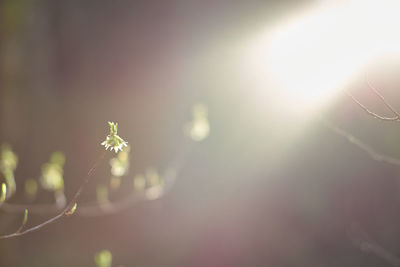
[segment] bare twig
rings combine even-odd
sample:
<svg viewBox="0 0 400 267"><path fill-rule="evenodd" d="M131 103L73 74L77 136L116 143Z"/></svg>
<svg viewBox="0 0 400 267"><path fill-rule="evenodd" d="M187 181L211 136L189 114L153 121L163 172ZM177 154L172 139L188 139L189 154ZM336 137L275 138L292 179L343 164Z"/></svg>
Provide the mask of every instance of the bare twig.
<svg viewBox="0 0 400 267"><path fill-rule="evenodd" d="M24 235L28 233L33 232L42 228L64 217L69 215L72 208L73 208L85 187L90 180L99 164L100 164L105 155L106 151L103 151L100 157L99 158L88 172L85 179L84 180L77 191L72 198L69 203L62 211L62 212L55 216L38 225L34 226L22 231L22 229L24 226L26 222L22 224L16 232L9 234L1 236L0 235L0 239L4 239L11 238Z"/></svg>
<svg viewBox="0 0 400 267"><path fill-rule="evenodd" d="M396 115L397 116L391 117L382 116L370 110L353 96L350 92L346 91L345 91L348 96L360 107L369 115L377 119L379 119L385 121L400 121L400 117Z"/></svg>
<svg viewBox="0 0 400 267"><path fill-rule="evenodd" d="M378 91L367 79L366 82L371 90L378 96L388 109L394 113L398 118L400 118L400 114L387 102L382 94L378 92Z"/></svg>
<svg viewBox="0 0 400 267"><path fill-rule="evenodd" d="M389 104L381 93L379 93L377 89L366 79L367 80L365 80L368 86L375 95L377 95L384 104L395 116L392 117L388 117L380 115L370 110L363 104L355 98L355 96L348 91L346 89L345 93L360 107L369 115L377 119L379 119L385 121L400 121L400 113L399 113Z"/></svg>
<svg viewBox="0 0 400 267"><path fill-rule="evenodd" d="M350 143L356 146L360 149L367 153L371 158L377 161L384 162L388 163L393 165L400 166L400 159L387 155L378 152L373 148L360 140L343 129L338 127L334 125L330 122L326 120L322 120L325 125L331 130L335 133L344 138Z"/></svg>

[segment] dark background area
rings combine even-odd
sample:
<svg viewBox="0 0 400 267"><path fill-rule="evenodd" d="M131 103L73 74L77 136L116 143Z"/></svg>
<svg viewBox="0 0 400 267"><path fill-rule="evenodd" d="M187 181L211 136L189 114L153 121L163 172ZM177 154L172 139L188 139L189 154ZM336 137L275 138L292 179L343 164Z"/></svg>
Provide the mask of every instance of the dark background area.
<svg viewBox="0 0 400 267"><path fill-rule="evenodd" d="M269 104L274 101L274 88L266 88L266 94L260 95L240 78L240 67L235 59L242 42L258 31L312 5L317 1L25 1L2 0L0 4L0 143L9 143L20 157L16 174L17 186L21 187L26 178L39 178L41 166L53 151L60 150L66 154L65 183L67 197L71 196L102 149L99 144L107 133L107 120L118 121L120 134L132 145L132 174L143 171L148 165L163 169L179 150L184 138L181 128L190 117L190 106L199 101L208 105L211 130L209 138L193 146L175 185L166 196L158 200L139 203L117 214L92 218L70 217L36 232L19 238L0 241L0 266L94 266L93 254L103 249L110 249L115 266L391 266L383 259L360 249L355 228L368 234L374 241L394 254L400 254L399 224L399 169L382 162L376 162L362 151L328 129L317 118L307 119L270 109ZM380 151L400 157L399 129L397 124L380 122L367 116L347 96L340 94L322 114ZM369 70L372 79L384 88L382 92L394 105L398 104L396 66L374 61ZM384 110L377 99L367 92L361 78L348 86L372 108L380 112ZM95 199L95 183L109 180L108 165L103 163L82 197L83 202ZM0 212L1 233L10 233L17 228L22 216ZM31 215L29 226L43 221L47 216ZM43 191L38 202L52 201L51 195ZM26 202L21 191L11 200L16 203Z"/></svg>

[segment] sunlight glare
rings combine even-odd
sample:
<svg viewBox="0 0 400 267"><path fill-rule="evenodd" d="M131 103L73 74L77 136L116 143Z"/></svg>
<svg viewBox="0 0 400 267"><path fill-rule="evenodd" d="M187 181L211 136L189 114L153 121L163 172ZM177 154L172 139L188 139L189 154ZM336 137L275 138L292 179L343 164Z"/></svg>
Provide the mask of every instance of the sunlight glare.
<svg viewBox="0 0 400 267"><path fill-rule="evenodd" d="M394 11L398 10L399 4L395 1L352 0L354 1L340 1L336 4L324 4L292 19L288 22L257 38L249 48L251 65L249 70L266 76L278 86L280 97L290 105L294 105L295 109L314 109L328 102L342 88L361 72L368 60L383 53L394 52L399 52L400 43L394 29L400 22Z"/></svg>

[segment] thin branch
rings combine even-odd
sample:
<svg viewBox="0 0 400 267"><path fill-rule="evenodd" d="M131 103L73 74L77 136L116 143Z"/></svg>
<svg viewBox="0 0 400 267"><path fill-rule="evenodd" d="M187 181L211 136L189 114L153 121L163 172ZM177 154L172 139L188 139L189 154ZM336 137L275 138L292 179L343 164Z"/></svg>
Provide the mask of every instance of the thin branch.
<svg viewBox="0 0 400 267"><path fill-rule="evenodd" d="M379 98L384 104L395 116L391 117L388 117L380 115L372 111L355 98L355 96L348 91L346 89L345 93L360 107L369 115L377 119L379 119L385 121L400 121L400 113L389 104L381 93L365 78L365 81L372 92L379 97Z"/></svg>
<svg viewBox="0 0 400 267"><path fill-rule="evenodd" d="M370 89L378 96L388 109L394 113L397 117L398 118L400 118L400 114L389 104L381 93L379 93L377 89L366 79L366 82Z"/></svg>
<svg viewBox="0 0 400 267"><path fill-rule="evenodd" d="M383 121L400 121L400 117L398 116L390 117L382 116L370 110L353 96L350 92L346 91L344 92L360 107L369 115L377 119L379 119Z"/></svg>
<svg viewBox="0 0 400 267"><path fill-rule="evenodd" d="M350 143L356 146L360 149L367 153L371 158L377 161L382 162L388 163L393 165L400 166L400 159L387 155L378 152L373 148L360 140L343 129L338 127L334 125L330 122L324 119L322 121L325 125L326 126L335 133L344 138Z"/></svg>
<svg viewBox="0 0 400 267"><path fill-rule="evenodd" d="M22 231L21 231L24 225L24 222L21 226L16 232L9 234L1 236L0 235L0 239L4 239L11 238L24 235L28 233L36 231L62 218L69 215L72 208L73 208L81 194L83 190L90 180L98 166L101 162L105 155L106 151L105 152L104 150L99 158L88 172L86 177L75 194L74 195L67 206L62 211L62 212L55 216L42 223Z"/></svg>

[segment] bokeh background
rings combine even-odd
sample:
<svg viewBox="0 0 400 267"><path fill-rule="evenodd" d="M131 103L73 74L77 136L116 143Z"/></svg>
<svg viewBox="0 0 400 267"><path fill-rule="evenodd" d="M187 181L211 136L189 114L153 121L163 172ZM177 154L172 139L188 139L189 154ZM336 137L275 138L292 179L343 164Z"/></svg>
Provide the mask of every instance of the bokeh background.
<svg viewBox="0 0 400 267"><path fill-rule="evenodd" d="M0 143L9 143L20 158L16 172L17 188L22 188L26 178L39 178L42 165L53 151L63 151L67 159L65 167L65 194L70 198L103 148L99 145L107 133L107 121L118 121L120 134L131 144L131 168L127 179L151 166L164 170L188 141L182 130L190 115L193 104L200 102L207 105L211 130L208 138L201 142L192 142L173 186L166 195L157 200L140 202L116 214L94 217L72 216L26 236L0 241L0 266L95 266L93 255L107 248L113 255L114 266L391 266L386 258L364 250L360 244L366 236L394 255L400 255L400 183L398 167L375 161L364 152L334 132L321 121L322 116L382 152L400 157L399 124L381 122L366 115L341 89L350 90L375 112L387 112L377 97L368 90L362 73L358 73L325 104L312 112L303 112L294 105L303 92L295 91L282 97L280 87L267 79L267 68L255 70L245 64L246 50L256 36L325 1L256 1L35 1L1 0L0 5ZM398 60L390 55L371 58L363 67L368 76L394 106L400 106L399 96ZM110 177L107 160L112 156L110 152L82 196L81 203L96 199L96 183L107 183ZM1 233L16 231L22 215L0 212ZM30 215L28 225L36 225L52 215ZM36 203L53 202L51 194L41 191ZM112 196L114 201L129 193L123 180L121 189ZM28 203L19 189L9 202ZM392 21L385 28L395 35L399 25ZM287 81L293 79L289 71L285 73ZM357 22L357 12L352 14Z"/></svg>

